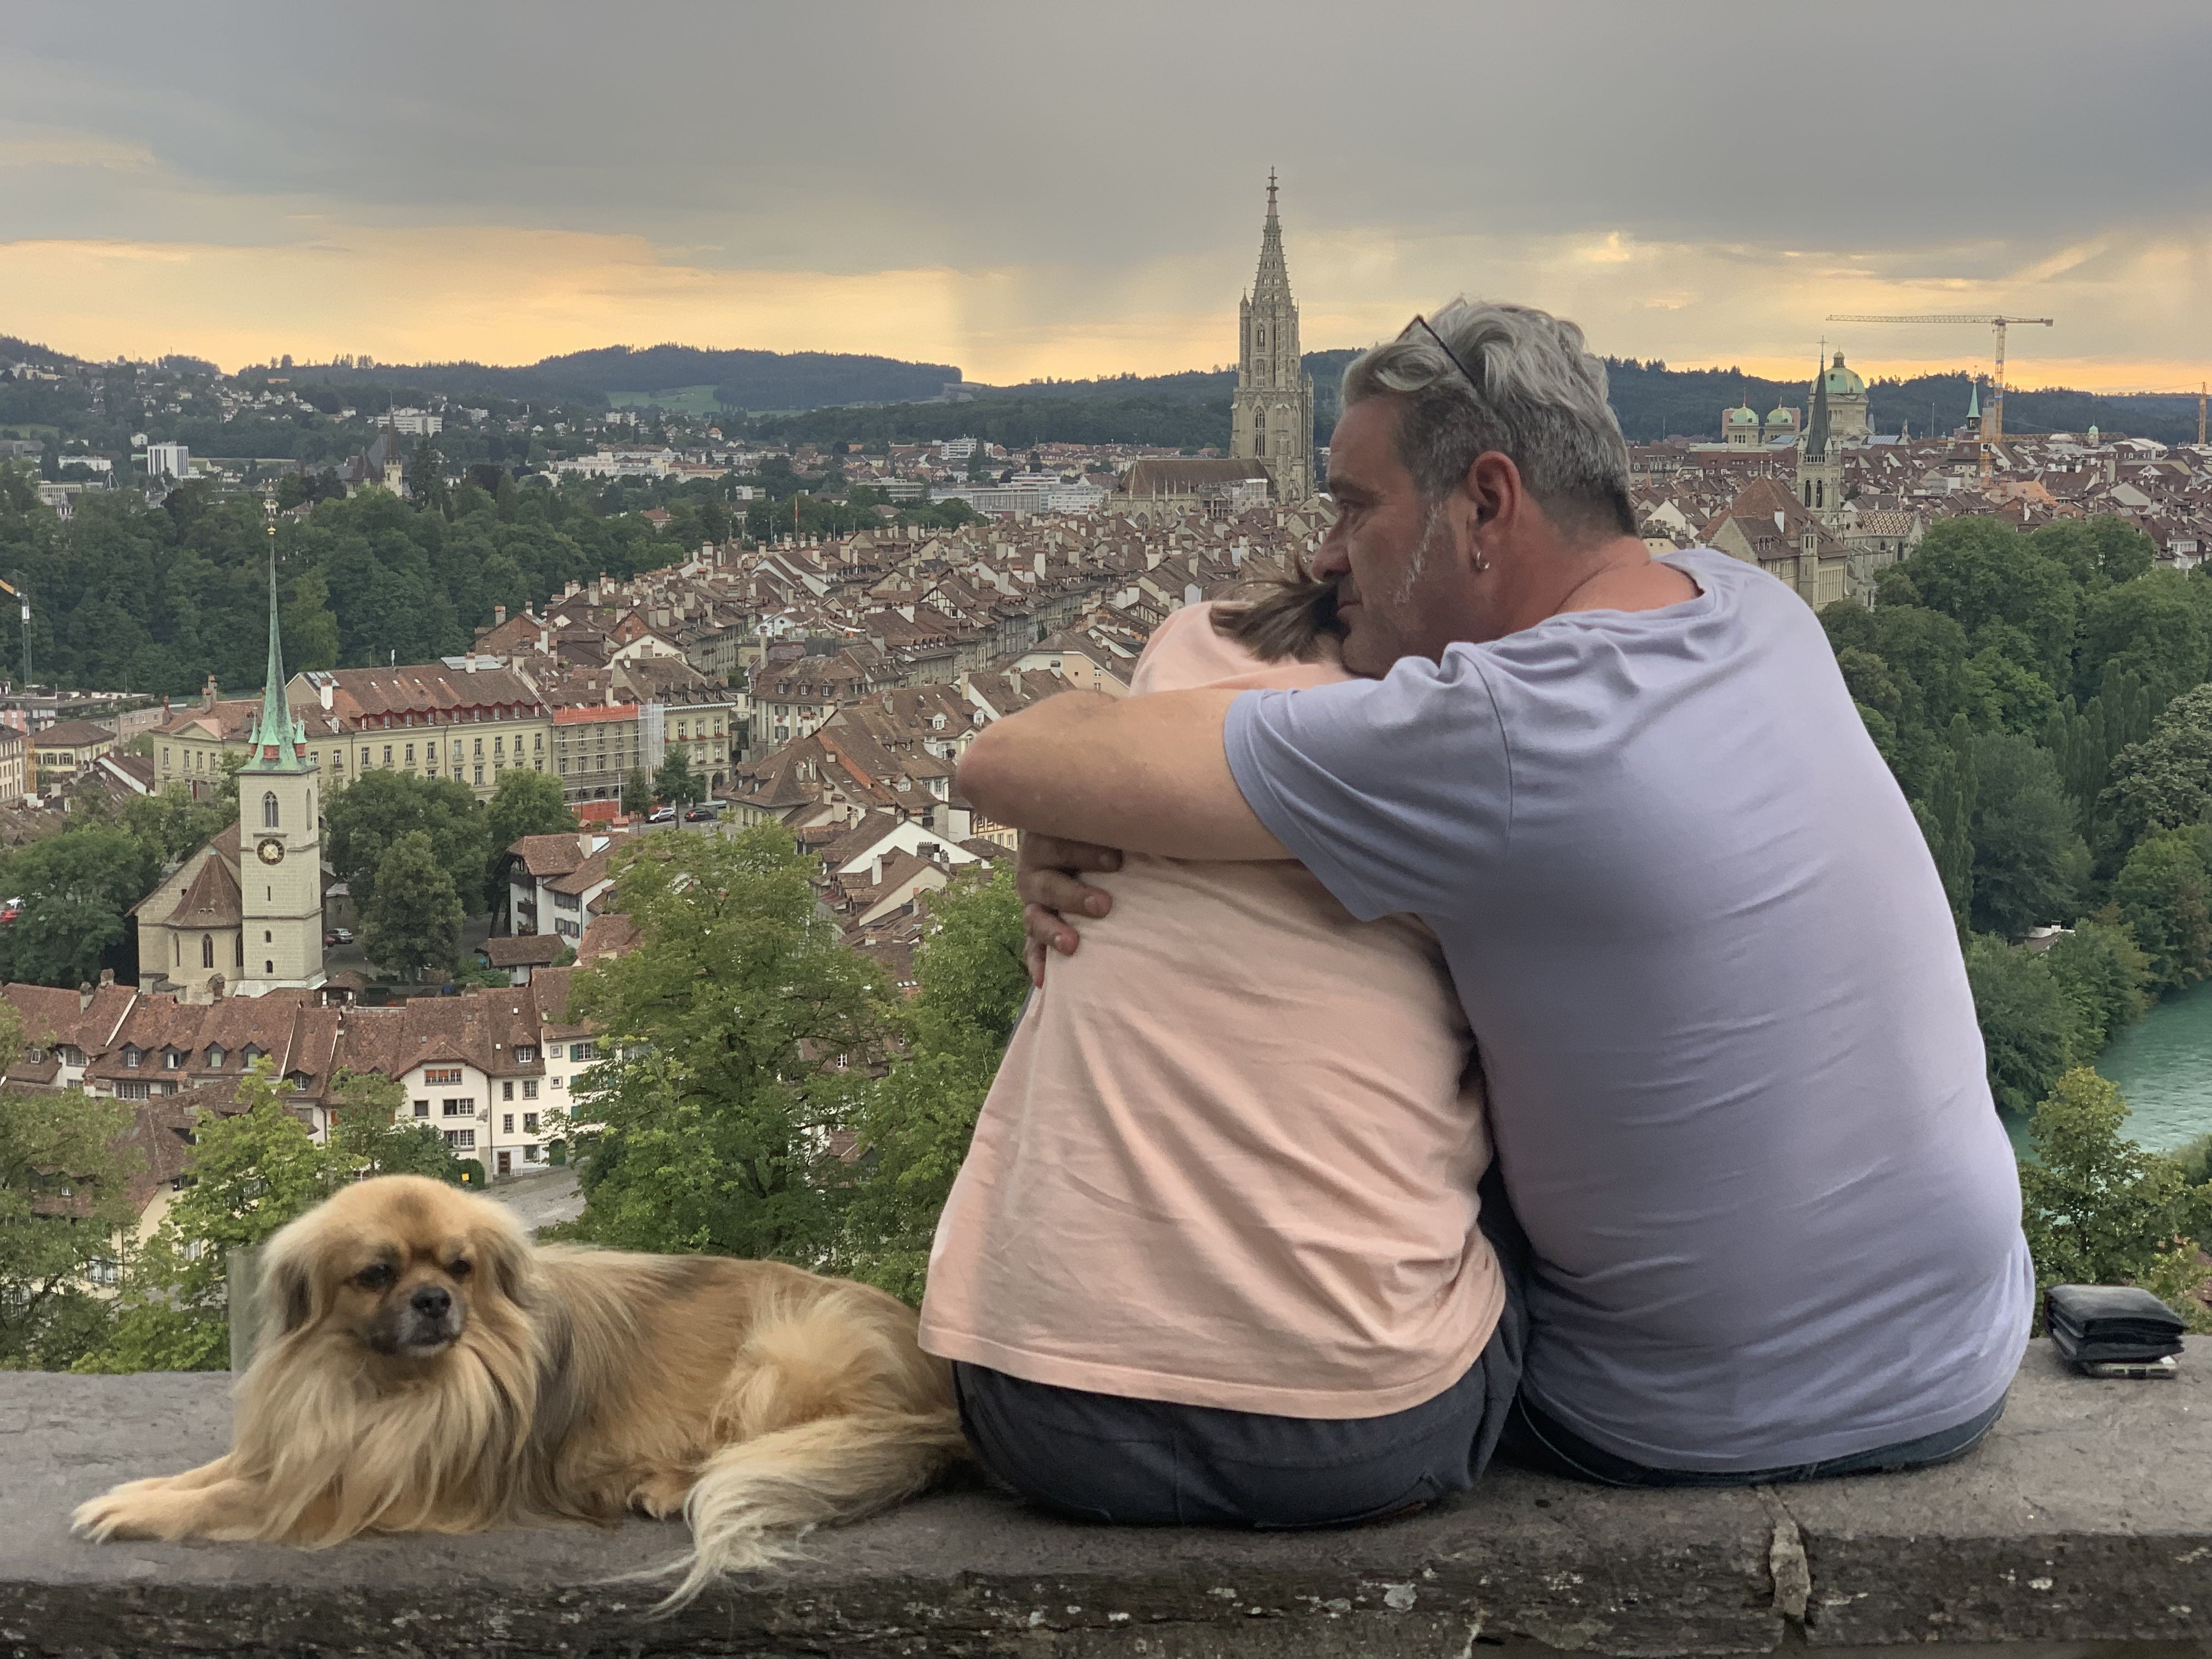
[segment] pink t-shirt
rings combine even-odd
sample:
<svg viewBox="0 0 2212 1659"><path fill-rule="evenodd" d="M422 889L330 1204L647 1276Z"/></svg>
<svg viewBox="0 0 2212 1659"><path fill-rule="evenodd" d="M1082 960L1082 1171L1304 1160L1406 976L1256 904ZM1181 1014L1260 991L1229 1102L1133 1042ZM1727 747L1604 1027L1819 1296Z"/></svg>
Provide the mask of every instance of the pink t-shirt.
<svg viewBox="0 0 2212 1659"><path fill-rule="evenodd" d="M1431 934L1410 917L1358 922L1299 864L1197 862L1131 855L1117 874L1096 878L1115 898L1110 916L1085 924L1078 953L1054 958L1009 1045L935 1236L921 1328L925 1350L1049 1385L1305 1419L1371 1417L1417 1406L1455 1383L1486 1344L1504 1304L1499 1267L1477 1223L1476 1187L1490 1153L1466 1021ZM1334 665L1264 665L1212 627L1206 605L1173 613L1146 647L1133 690L1312 686L1346 678Z"/></svg>

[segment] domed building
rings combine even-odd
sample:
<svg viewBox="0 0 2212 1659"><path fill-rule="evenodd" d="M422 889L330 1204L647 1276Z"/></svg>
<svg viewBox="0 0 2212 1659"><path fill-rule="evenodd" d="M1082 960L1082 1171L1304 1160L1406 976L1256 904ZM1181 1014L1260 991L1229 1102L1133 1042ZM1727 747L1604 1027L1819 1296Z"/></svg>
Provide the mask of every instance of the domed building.
<svg viewBox="0 0 2212 1659"><path fill-rule="evenodd" d="M1831 441L1848 446L1864 445L1871 434L1867 388L1862 378L1846 366L1843 350L1835 351L1832 364L1820 374L1819 381L1825 382L1829 413Z"/></svg>
<svg viewBox="0 0 2212 1659"><path fill-rule="evenodd" d="M1787 439L1794 442L1800 434L1799 410L1778 404L1765 418L1764 434L1765 441L1771 444L1778 440Z"/></svg>
<svg viewBox="0 0 2212 1659"><path fill-rule="evenodd" d="M1729 448L1757 448L1761 447L1761 424L1758 413L1747 403L1726 410L1723 416L1723 430L1724 443Z"/></svg>

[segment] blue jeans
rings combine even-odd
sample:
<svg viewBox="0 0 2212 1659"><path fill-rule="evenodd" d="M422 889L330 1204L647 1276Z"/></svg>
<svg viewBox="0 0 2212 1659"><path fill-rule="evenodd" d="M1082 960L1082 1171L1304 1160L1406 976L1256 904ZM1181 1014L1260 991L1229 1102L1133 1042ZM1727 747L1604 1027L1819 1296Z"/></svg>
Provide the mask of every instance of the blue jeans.
<svg viewBox="0 0 2212 1659"><path fill-rule="evenodd" d="M1749 1472L1723 1472L1670 1469L1644 1465L1595 1446L1533 1405L1523 1394L1515 1401L1499 1453L1501 1457L1549 1473L1619 1487L1737 1487L1800 1482L1839 1476L1930 1467L1960 1457L1978 1445L2002 1413L2004 1400L1959 1425L1926 1436L1863 1452L1807 1463Z"/></svg>

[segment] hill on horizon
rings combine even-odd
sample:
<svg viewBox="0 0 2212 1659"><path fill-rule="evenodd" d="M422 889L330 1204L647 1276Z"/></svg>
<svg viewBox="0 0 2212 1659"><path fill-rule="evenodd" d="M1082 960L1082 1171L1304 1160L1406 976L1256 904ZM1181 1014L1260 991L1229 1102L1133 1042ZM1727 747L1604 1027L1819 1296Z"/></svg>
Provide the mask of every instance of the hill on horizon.
<svg viewBox="0 0 2212 1659"><path fill-rule="evenodd" d="M614 345L552 356L521 367L460 362L423 364L296 364L286 369L244 368L240 377L382 390L391 396L494 397L525 402L644 404L663 393L671 410L748 413L777 435L811 438L963 435L1027 434L1022 441L1133 441L1191 447L1224 442L1236 371L1226 368L995 386L963 380L959 367L862 354L704 349L669 343L644 348ZM1808 386L1747 375L1735 368L1672 368L1661 361L1608 360L1611 403L1631 441L1718 437L1723 410L1747 401L1762 413L1778 404L1805 409ZM2007 428L2016 434L2088 428L2185 444L2196 439L2196 398L2187 394L2104 395L2056 387L2008 394ZM1971 383L1964 372L1871 383L1871 416L1877 432L1951 430L1964 421ZM1316 437L1323 441L1336 416L1338 383L1356 348L1309 352L1304 364L1315 380ZM0 355L58 368L100 368L27 340L0 334ZM946 386L961 386L974 403L941 402ZM972 433L962 430L961 409L973 410Z"/></svg>

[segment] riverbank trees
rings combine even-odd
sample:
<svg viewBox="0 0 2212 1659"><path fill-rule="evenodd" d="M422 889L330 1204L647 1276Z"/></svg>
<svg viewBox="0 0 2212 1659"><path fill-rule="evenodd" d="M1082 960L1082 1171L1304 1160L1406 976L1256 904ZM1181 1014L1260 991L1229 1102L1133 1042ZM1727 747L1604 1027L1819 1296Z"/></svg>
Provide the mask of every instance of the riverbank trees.
<svg viewBox="0 0 2212 1659"><path fill-rule="evenodd" d="M2065 520L2026 533L1995 518L1960 518L1936 525L1911 557L1881 573L1875 606L1832 604L1820 615L1850 691L1922 824L1960 928L1987 1046L1993 1091L2008 1110L2026 1112L2071 1067L2087 1065L2158 995L2212 976L2212 578L2157 568L2155 544L2124 520ZM2033 928L2051 923L2075 930L2041 956L2010 948Z"/></svg>

